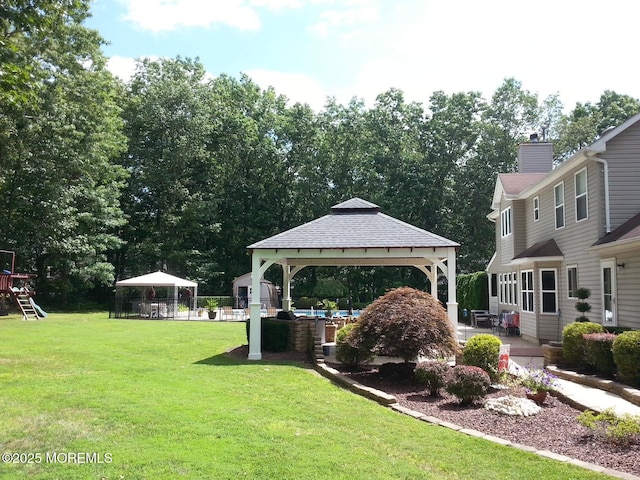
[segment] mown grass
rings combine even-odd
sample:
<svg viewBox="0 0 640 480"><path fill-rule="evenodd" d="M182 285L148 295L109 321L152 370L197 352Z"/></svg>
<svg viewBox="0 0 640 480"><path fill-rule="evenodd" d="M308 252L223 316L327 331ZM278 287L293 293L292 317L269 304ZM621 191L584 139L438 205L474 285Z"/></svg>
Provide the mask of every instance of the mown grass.
<svg viewBox="0 0 640 480"><path fill-rule="evenodd" d="M103 313L84 314L54 314L39 322L25 322L16 316L0 317L0 452L41 453L41 464L0 464L0 478L7 479L257 479L532 479L597 479L605 476L411 419L341 389L308 368L296 364L238 361L223 354L228 348L245 343L244 323L111 320ZM78 452L110 454L111 463L46 463L46 452Z"/></svg>

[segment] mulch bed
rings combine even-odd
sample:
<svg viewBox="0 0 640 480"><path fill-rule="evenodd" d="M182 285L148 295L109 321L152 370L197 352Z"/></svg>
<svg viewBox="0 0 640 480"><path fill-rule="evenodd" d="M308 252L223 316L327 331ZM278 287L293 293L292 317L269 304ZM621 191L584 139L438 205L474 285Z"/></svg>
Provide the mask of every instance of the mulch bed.
<svg viewBox="0 0 640 480"><path fill-rule="evenodd" d="M344 375L352 378L362 384L378 389L395 396L401 406L468 428L540 450L545 450L601 466L635 475L640 475L640 444L617 446L595 437L592 431L579 424L576 418L582 412L549 395L543 404L541 412L534 416L524 417L504 415L484 409L481 401L467 407L461 406L457 398L444 392L441 397L430 397L421 386L412 381L390 381L380 377L376 368L372 368L354 373L343 369L341 365L330 364ZM523 387L513 387L507 390L492 390L486 398L499 397L509 395L524 397L525 393Z"/></svg>
<svg viewBox="0 0 640 480"><path fill-rule="evenodd" d="M377 368L373 367L356 372L351 372L345 369L339 364L330 364L333 368L364 385L378 389L394 396L401 406L468 428L541 450L546 450L614 470L640 476L640 443L620 446L605 442L595 436L592 431L578 423L577 418L581 411L572 407L553 396L548 396L540 413L531 417L508 416L484 409L481 402L466 407L460 406L457 398L446 393L439 397L428 397L422 387L413 381L390 381L379 376ZM263 361L292 361L310 365L307 354L295 352L263 352ZM486 398L505 396L510 394L524 397L525 393L522 387L513 387L508 390L492 390ZM247 360L248 346L244 345L226 352L230 356L239 360Z"/></svg>

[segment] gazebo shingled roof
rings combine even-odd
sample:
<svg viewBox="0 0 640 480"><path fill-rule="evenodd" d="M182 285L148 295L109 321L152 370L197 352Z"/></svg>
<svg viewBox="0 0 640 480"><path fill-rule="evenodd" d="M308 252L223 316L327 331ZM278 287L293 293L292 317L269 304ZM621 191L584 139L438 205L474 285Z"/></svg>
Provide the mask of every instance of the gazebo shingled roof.
<svg viewBox="0 0 640 480"><path fill-rule="evenodd" d="M457 308L455 287L456 253L460 244L381 213L379 206L359 198L353 198L331 207L331 213L312 221L247 246L252 254L252 291L259 291L259 279L272 264L280 264L283 268L283 309L290 309L290 286L293 276L307 266L367 265L372 266L413 266L424 272L430 280L433 294L437 295L437 283L438 271L449 279L447 307L450 321L456 329L457 323ZM261 358L260 319L260 300L252 297L250 310L251 320L249 346L249 359L257 360Z"/></svg>
<svg viewBox="0 0 640 480"><path fill-rule="evenodd" d="M381 213L377 205L359 198L353 198L332 207L329 214L251 245L248 249L263 248L354 248L459 247L459 244L437 235Z"/></svg>

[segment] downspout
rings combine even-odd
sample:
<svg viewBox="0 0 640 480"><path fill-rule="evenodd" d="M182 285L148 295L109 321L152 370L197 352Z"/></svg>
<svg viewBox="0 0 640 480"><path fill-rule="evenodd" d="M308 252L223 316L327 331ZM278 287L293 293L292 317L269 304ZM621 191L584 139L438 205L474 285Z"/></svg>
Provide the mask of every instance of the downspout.
<svg viewBox="0 0 640 480"><path fill-rule="evenodd" d="M605 159L597 157L590 157L595 161L602 164L604 168L604 194L605 212L606 232L607 234L611 232L610 205L609 190L609 174L608 163Z"/></svg>

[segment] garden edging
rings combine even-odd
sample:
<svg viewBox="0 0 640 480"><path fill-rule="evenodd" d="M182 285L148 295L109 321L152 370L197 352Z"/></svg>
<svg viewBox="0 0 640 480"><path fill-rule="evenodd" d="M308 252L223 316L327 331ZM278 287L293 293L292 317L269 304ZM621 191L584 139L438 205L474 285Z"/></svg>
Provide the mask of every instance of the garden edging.
<svg viewBox="0 0 640 480"><path fill-rule="evenodd" d="M629 480L640 480L640 477L628 473L606 468L601 466L572 458L546 450L539 450L535 448L520 444L475 430L464 428L462 426L427 415L402 406L397 401L395 397L382 391L363 385L351 379L341 375L339 371L325 364L323 360L316 361L316 369L320 374L355 393L375 401L398 412L412 417L421 421L451 429L465 434L490 441L494 443L532 453L551 459L571 464L586 469L618 478ZM553 372L557 375L558 369L554 368Z"/></svg>

